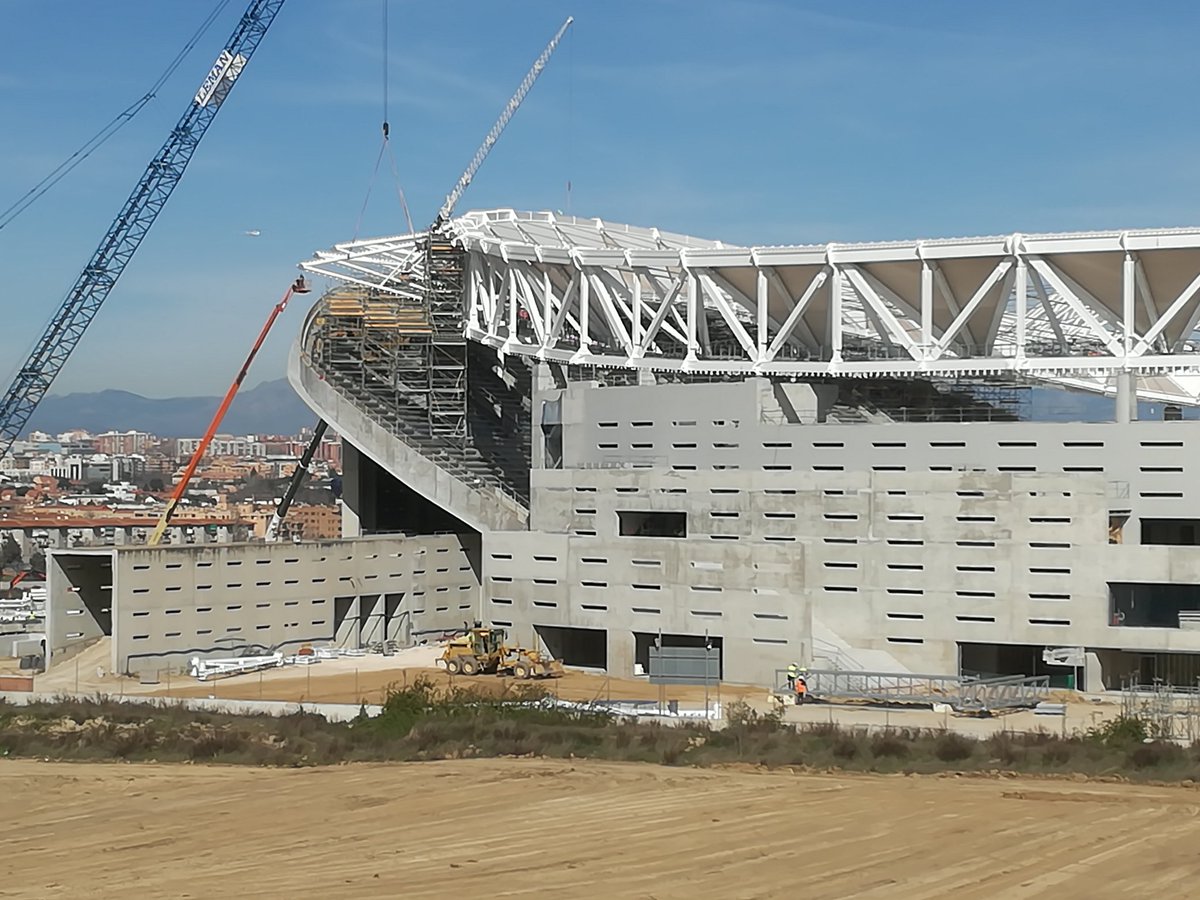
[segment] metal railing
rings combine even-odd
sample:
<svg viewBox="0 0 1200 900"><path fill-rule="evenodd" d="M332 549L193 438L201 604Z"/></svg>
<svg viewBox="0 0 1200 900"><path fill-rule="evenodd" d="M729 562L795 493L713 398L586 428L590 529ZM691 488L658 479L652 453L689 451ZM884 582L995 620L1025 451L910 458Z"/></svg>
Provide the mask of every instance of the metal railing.
<svg viewBox="0 0 1200 900"><path fill-rule="evenodd" d="M972 712L1033 707L1046 698L1050 689L1049 676L1004 676L980 679L959 676L834 669L809 669L805 675L808 698L829 703L858 703L882 705L913 705L928 706L944 704L958 711ZM785 691L789 689L785 670L776 670L776 691Z"/></svg>

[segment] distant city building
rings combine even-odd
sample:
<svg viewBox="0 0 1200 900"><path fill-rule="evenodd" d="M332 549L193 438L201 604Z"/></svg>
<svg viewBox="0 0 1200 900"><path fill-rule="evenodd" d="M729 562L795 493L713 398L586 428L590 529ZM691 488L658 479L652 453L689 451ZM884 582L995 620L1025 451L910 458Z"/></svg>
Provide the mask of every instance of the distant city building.
<svg viewBox="0 0 1200 900"><path fill-rule="evenodd" d="M111 431L95 436L94 441L95 450L100 453L113 454L144 454L156 437L150 433L130 430L125 432Z"/></svg>
<svg viewBox="0 0 1200 900"><path fill-rule="evenodd" d="M206 456L259 457L267 455L265 444L254 436L246 436L216 435L210 443ZM181 459L188 458L194 454L202 439L198 438L178 438L175 443L176 456Z"/></svg>

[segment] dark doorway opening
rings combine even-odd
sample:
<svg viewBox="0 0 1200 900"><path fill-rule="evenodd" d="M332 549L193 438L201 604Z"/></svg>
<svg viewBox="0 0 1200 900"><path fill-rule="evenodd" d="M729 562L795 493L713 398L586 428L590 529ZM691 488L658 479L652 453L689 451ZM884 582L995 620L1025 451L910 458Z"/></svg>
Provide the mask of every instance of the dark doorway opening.
<svg viewBox="0 0 1200 900"><path fill-rule="evenodd" d="M589 668L607 669L607 631L603 629L594 629L537 625L534 630L550 654L567 665Z"/></svg>
<svg viewBox="0 0 1200 900"><path fill-rule="evenodd" d="M1194 519L1141 519L1141 543L1151 545L1185 545L1192 546L1200 544L1200 520Z"/></svg>

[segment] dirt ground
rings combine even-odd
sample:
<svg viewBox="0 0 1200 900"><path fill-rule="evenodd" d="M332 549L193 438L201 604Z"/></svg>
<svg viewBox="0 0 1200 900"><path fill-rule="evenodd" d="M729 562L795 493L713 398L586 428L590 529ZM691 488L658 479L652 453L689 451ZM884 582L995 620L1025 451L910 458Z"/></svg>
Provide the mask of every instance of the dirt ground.
<svg viewBox="0 0 1200 900"><path fill-rule="evenodd" d="M144 685L136 678L121 677L106 670L110 663L110 640L106 638L35 679L35 690L109 694L145 694L164 697L214 697L226 699L340 703L380 703L391 686L404 685L422 674L440 684L451 684L451 677L442 669L433 667L440 648L419 647L401 651L391 657L372 655L326 660L309 667L287 667L205 682L180 674L160 674L158 685ZM563 699L585 701L600 699L658 701L660 690L646 679L612 677L569 669L564 677L536 682ZM710 704L744 698L766 708L768 691L762 687L725 684L708 689ZM705 700L704 686L669 686L662 695L664 700L677 700L686 707L703 708ZM522 683L513 679L493 676L455 677L452 682L502 693L510 685Z"/></svg>
<svg viewBox="0 0 1200 900"><path fill-rule="evenodd" d="M0 760L0 791L7 814L0 823L0 897L78 898L234 896L259 899L303 894L344 898L548 895L559 897L668 897L943 898L1145 896L1192 897L1199 872L1200 794L1196 789L952 777L844 776L677 769L655 766L532 760L484 760L280 770L223 767L48 763Z"/></svg>
<svg viewBox="0 0 1200 900"><path fill-rule="evenodd" d="M253 700L261 699L297 702L380 703L392 685L404 686L422 675L441 685L468 686L501 694L507 687L533 683L563 699L585 701L601 699L659 700L658 687L643 679L621 679L568 670L563 677L532 682L519 682L513 679L493 676L459 676L453 679L442 669L426 667L353 670L352 660L342 660L338 668L324 663L301 670L293 668L270 673L271 677L253 674L203 683L183 678L168 689L161 685L154 695L180 697L214 697ZM705 696L704 687L672 686L666 690L665 698L703 708ZM726 702L744 696L765 699L766 691L761 688L721 685L720 700ZM718 690L714 684L709 693L710 704L718 701Z"/></svg>

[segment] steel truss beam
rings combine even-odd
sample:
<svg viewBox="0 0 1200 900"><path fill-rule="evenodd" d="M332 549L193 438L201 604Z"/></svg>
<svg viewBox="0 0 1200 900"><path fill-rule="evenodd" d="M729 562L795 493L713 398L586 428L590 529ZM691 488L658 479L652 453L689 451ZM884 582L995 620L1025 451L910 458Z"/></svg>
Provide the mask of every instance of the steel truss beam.
<svg viewBox="0 0 1200 900"><path fill-rule="evenodd" d="M467 337L508 353L562 363L693 372L790 376L966 376L1010 374L1046 378L1104 377L1122 370L1148 374L1200 371L1200 355L1191 335L1200 322L1200 230L1170 230L1058 235L1029 235L907 243L746 248L640 228L541 213L495 210L468 214L446 225L469 259L463 299ZM307 270L399 294L409 293L419 278L421 234L337 246L303 265Z"/></svg>

